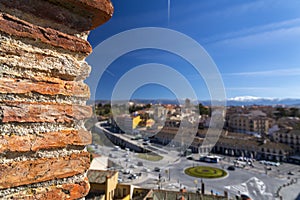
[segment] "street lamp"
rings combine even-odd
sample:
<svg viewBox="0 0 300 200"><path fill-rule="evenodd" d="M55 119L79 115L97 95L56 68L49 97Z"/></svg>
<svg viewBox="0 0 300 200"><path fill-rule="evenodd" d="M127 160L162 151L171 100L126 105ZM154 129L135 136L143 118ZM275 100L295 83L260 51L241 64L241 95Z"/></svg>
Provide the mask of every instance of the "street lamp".
<svg viewBox="0 0 300 200"><path fill-rule="evenodd" d="M166 169L165 172L168 176L169 182L170 180L170 168L168 169Z"/></svg>
<svg viewBox="0 0 300 200"><path fill-rule="evenodd" d="M197 187L198 181L196 178L194 181L196 187L196 191L197 191Z"/></svg>

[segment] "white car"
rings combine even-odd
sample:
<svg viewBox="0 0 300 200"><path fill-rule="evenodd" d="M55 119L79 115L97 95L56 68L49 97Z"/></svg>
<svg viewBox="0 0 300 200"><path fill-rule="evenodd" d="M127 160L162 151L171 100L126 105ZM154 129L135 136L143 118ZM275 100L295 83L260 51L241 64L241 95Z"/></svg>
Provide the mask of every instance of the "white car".
<svg viewBox="0 0 300 200"><path fill-rule="evenodd" d="M151 170L147 168L145 168L141 171L148 172L148 173L151 172Z"/></svg>
<svg viewBox="0 0 300 200"><path fill-rule="evenodd" d="M136 169L138 167L135 165L131 165L128 167Z"/></svg>
<svg viewBox="0 0 300 200"><path fill-rule="evenodd" d="M260 164L265 164L267 162L264 160L259 161Z"/></svg>

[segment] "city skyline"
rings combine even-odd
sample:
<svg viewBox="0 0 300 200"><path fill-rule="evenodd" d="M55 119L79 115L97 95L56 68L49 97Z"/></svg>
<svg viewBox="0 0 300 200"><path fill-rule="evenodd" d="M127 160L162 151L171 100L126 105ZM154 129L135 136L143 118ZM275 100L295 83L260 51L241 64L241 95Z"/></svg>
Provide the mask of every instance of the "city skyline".
<svg viewBox="0 0 300 200"><path fill-rule="evenodd" d="M227 99L243 96L265 97L272 98L300 98L298 81L300 77L300 58L298 54L300 50L300 15L298 11L300 7L300 2L294 1L285 2L281 1L220 1L216 2L204 1L199 2L191 1L163 1L159 0L148 2L134 0L123 2L113 1L115 12L111 20L91 33L88 39L94 48L108 38L123 31L144 27L159 27L171 29L182 33L198 42L207 52L216 64L224 83ZM127 53L116 60L107 69L101 80L100 86L97 90L96 99L110 99L115 83L129 70L139 65L147 63L159 63L167 65L176 70L188 80L196 92L198 99L203 100L210 99L209 92L202 77L196 73L192 65L185 60L171 53L153 49L144 49ZM148 84L138 89L133 95L132 99L139 98L150 99L163 98L174 99L175 95L171 89L154 84ZM92 66L94 71L98 69L97 61L86 59ZM91 88L95 87L95 80L92 75L87 81Z"/></svg>

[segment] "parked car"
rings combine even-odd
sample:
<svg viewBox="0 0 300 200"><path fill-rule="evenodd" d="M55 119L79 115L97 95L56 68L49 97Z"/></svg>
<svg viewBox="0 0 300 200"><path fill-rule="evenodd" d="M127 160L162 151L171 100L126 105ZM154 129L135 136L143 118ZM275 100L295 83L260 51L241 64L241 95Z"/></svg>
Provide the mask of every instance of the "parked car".
<svg viewBox="0 0 300 200"><path fill-rule="evenodd" d="M162 170L158 167L155 167L154 170L156 172L160 172Z"/></svg>
<svg viewBox="0 0 300 200"><path fill-rule="evenodd" d="M265 164L266 161L264 160L260 160L259 163L261 164Z"/></svg>
<svg viewBox="0 0 300 200"><path fill-rule="evenodd" d="M119 183L124 181L123 180L122 178L118 178L118 181Z"/></svg>
<svg viewBox="0 0 300 200"><path fill-rule="evenodd" d="M133 164L128 167L136 169L137 167L137 166Z"/></svg>
<svg viewBox="0 0 300 200"><path fill-rule="evenodd" d="M289 170L288 175L294 175L294 173L290 171Z"/></svg>
<svg viewBox="0 0 300 200"><path fill-rule="evenodd" d="M109 157L113 158L117 158L117 156L115 154L111 153L110 152Z"/></svg>
<svg viewBox="0 0 300 200"><path fill-rule="evenodd" d="M127 169L123 171L122 170L123 174L131 174L132 172L132 170Z"/></svg>
<svg viewBox="0 0 300 200"><path fill-rule="evenodd" d="M279 162L275 162L262 160L258 162L260 162L260 164L268 165L273 166L279 167L278 166L281 164Z"/></svg>
<svg viewBox="0 0 300 200"><path fill-rule="evenodd" d="M120 146L114 146L114 150L117 151L121 150Z"/></svg>
<svg viewBox="0 0 300 200"><path fill-rule="evenodd" d="M148 172L152 171L151 170L147 168L145 168L141 171Z"/></svg>
<svg viewBox="0 0 300 200"><path fill-rule="evenodd" d="M137 179L137 175L135 174L130 174L128 178L131 179Z"/></svg>
<svg viewBox="0 0 300 200"><path fill-rule="evenodd" d="M142 173L140 172L135 174L137 175L135 176L142 176Z"/></svg>

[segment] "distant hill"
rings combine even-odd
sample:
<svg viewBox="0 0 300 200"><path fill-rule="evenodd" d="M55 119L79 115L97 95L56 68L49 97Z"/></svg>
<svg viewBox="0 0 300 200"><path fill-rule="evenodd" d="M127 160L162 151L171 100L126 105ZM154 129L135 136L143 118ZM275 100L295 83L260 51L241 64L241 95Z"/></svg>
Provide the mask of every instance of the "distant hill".
<svg viewBox="0 0 300 200"><path fill-rule="evenodd" d="M226 105L229 106L239 106L260 105L268 105L272 106L281 105L299 107L300 109L300 99L292 98L278 99L280 98L265 98L261 97L245 96L239 96L241 97L230 98L227 100ZM133 99L132 102L146 104L169 104L178 105L179 101L175 99ZM89 101L88 104L98 104L100 103L105 104L110 103L110 100L98 100L94 101ZM201 101L193 101L194 104L201 103L208 106L212 104L210 100L203 100ZM184 103L184 99L183 101L182 99L180 103ZM125 101L120 101L116 103L121 103ZM217 102L219 101L214 101Z"/></svg>
<svg viewBox="0 0 300 200"><path fill-rule="evenodd" d="M177 100L173 99L134 99L132 100L131 101L131 102L145 104L170 104L177 105L180 103ZM106 104L110 103L110 100L97 100L95 101L88 101L88 103L89 105L103 103L101 104ZM126 102L121 100L116 102L117 103L121 103L119 104Z"/></svg>

